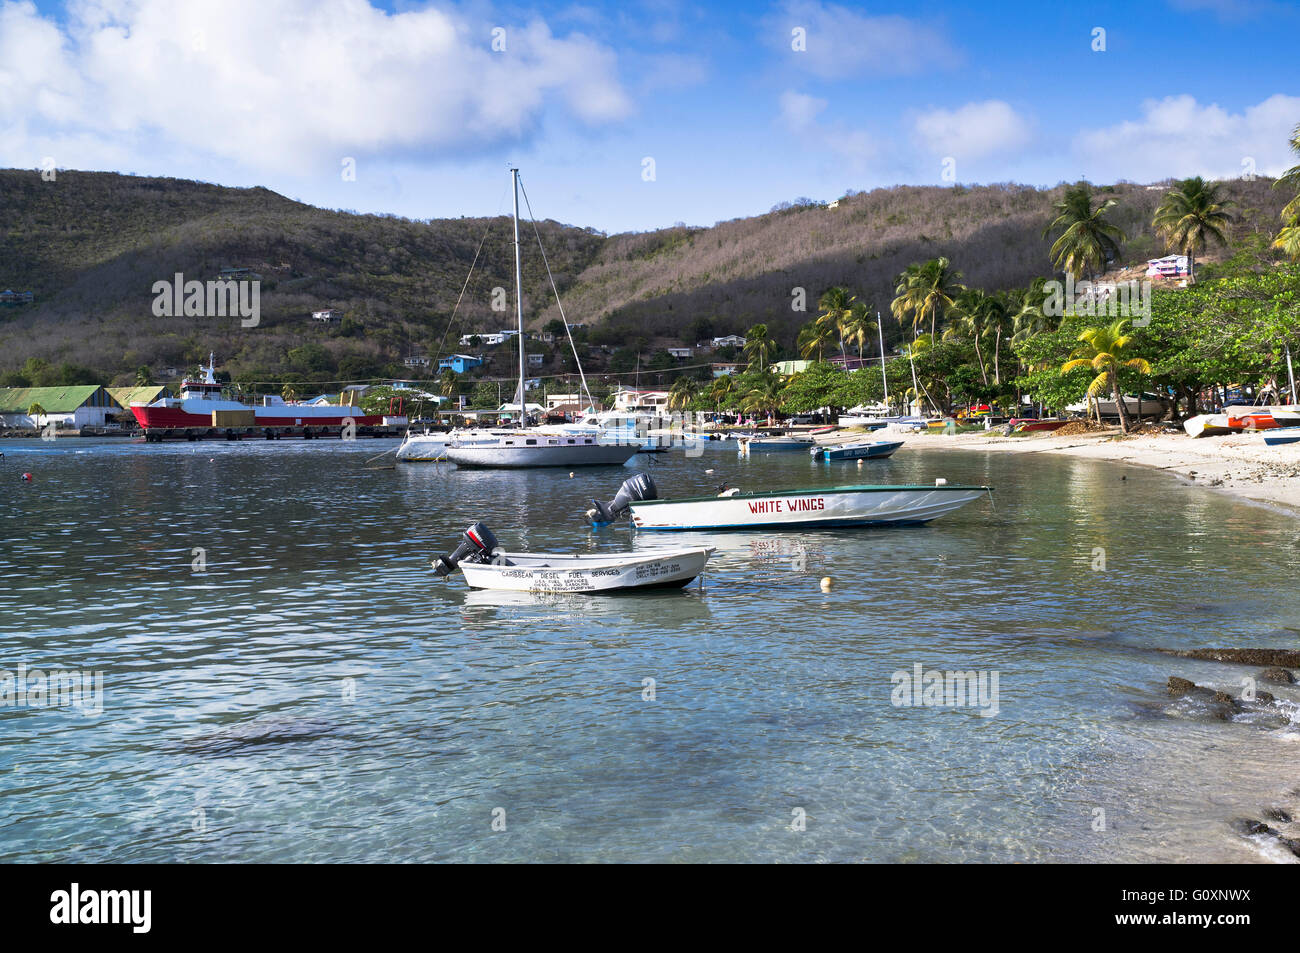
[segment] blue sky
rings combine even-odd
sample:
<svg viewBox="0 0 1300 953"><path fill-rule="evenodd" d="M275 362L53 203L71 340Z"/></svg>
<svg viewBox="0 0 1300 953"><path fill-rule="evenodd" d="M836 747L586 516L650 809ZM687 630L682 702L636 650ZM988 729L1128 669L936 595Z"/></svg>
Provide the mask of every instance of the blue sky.
<svg viewBox="0 0 1300 953"><path fill-rule="evenodd" d="M1154 181L1170 176L1274 174L1292 163L1285 140L1300 118L1300 80L1292 46L1300 28L1300 6L1268 0L1152 0L1148 3L767 3L368 3L364 0L226 0L219 3L117 0L58 3L0 0L0 166L116 170L267 187L314 205L422 218L506 212L507 167L518 163L538 215L613 232L716 221L763 212L778 202L892 185L1019 181L1043 186L1074 179Z"/></svg>

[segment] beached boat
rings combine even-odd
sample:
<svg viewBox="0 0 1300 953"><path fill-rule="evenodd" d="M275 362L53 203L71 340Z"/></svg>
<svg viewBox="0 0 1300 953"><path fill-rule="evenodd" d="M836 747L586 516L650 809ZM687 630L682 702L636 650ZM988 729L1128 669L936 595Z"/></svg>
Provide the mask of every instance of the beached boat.
<svg viewBox="0 0 1300 953"><path fill-rule="evenodd" d="M904 441L873 440L852 442L836 446L815 447L812 451L813 456L829 461L874 458L885 458L890 456L903 446Z"/></svg>
<svg viewBox="0 0 1300 953"><path fill-rule="evenodd" d="M1285 445L1300 442L1300 426L1282 428L1263 434L1263 440L1266 445L1273 446Z"/></svg>
<svg viewBox="0 0 1300 953"><path fill-rule="evenodd" d="M1238 413L1238 408L1230 408L1230 412L1215 414L1202 414L1188 418L1183 424L1185 431L1192 437L1216 436L1262 430L1278 429L1281 425L1278 419L1268 412Z"/></svg>
<svg viewBox="0 0 1300 953"><path fill-rule="evenodd" d="M715 549L707 547L655 550L639 553L576 555L507 552L499 549L495 536L481 523L474 523L465 531L461 544L451 553L434 561L433 568L438 576L445 577L459 567L470 588L509 591L569 593L603 593L623 590L684 587L700 575Z"/></svg>
<svg viewBox="0 0 1300 953"><path fill-rule="evenodd" d="M719 495L660 501L652 479L642 473L626 481L610 503L596 502L586 514L596 527L607 525L629 512L634 529L650 531L758 529L808 527L835 527L924 524L993 491L989 486L953 485L937 479L934 485L844 486L744 493L732 488Z"/></svg>
<svg viewBox="0 0 1300 953"><path fill-rule="evenodd" d="M1019 432L1048 432L1057 430L1067 424L1070 420L1057 418L1044 419L1032 418L1012 418L1009 422L1012 429Z"/></svg>

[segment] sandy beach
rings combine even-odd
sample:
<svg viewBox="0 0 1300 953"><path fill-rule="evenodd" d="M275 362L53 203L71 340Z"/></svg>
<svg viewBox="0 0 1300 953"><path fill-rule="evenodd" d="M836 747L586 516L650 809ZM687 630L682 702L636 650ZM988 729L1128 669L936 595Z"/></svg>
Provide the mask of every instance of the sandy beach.
<svg viewBox="0 0 1300 953"><path fill-rule="evenodd" d="M1182 484L1216 490L1300 516L1300 443L1270 448L1259 434L1193 438L1182 433L1122 435L1117 427L1102 431L1064 436L1049 433L1011 437L998 432L950 435L924 434L908 438L916 447L949 448L1011 453L1052 453L1145 466L1169 472Z"/></svg>

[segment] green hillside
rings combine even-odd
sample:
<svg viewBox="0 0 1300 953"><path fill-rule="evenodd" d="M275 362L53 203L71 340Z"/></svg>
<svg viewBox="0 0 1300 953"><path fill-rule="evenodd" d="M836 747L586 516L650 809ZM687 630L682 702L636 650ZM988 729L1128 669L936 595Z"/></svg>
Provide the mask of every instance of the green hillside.
<svg viewBox="0 0 1300 953"><path fill-rule="evenodd" d="M492 288L514 286L508 219L459 218L424 221L317 209L262 189L232 189L189 181L64 171L52 183L25 169L0 173L0 290L35 291L35 305L0 308L0 375L14 375L32 359L69 367L32 384L92 379L129 384L143 365L154 373L194 365L214 350L223 369L242 381L349 380L396 374L412 352L434 356L454 349L458 334L509 326L511 314L492 312ZM841 284L886 313L896 277L909 263L947 255L968 284L992 290L1021 286L1051 272L1044 229L1065 186L1044 190L1011 184L969 188L899 187L845 196L835 208L802 204L712 226L607 236L589 229L544 222L541 233L571 321L589 323L589 343L625 348L613 364L623 370L629 354L767 323L784 356L793 356L797 332L815 313L820 293ZM226 267L248 267L262 276L261 324L243 329L236 318L155 317L152 284L181 272L189 279L210 279ZM1120 201L1112 216L1130 237L1122 252L1126 264L1164 253L1149 224L1164 189L1120 183L1100 190ZM1233 239L1274 230L1285 195L1261 180L1224 182L1224 194L1237 203ZM537 327L557 316L539 255L525 253L526 318ZM452 310L485 233L482 253L455 326L444 339ZM327 327L310 320L312 310L339 308L346 320ZM572 366L559 351L549 354L540 373L556 374ZM500 352L486 373L508 374L508 355ZM791 309L795 288L806 290L807 311ZM902 328L889 323L886 335L901 340ZM593 353L593 365L608 365L608 355Z"/></svg>

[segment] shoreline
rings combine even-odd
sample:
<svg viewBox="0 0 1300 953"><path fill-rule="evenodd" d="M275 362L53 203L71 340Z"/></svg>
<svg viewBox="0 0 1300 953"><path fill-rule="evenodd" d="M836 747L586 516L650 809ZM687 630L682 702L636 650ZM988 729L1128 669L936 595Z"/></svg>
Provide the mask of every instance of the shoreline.
<svg viewBox="0 0 1300 953"><path fill-rule="evenodd" d="M1061 436L1050 433L1017 437L1005 436L999 432L956 434L926 434L910 440L911 446L930 449L956 449L1006 453L1049 453L1140 466L1170 473L1181 485L1217 491L1250 503L1266 506L1300 519L1300 443L1274 447L1266 446L1259 436L1237 435L1195 438L1182 434L1171 434L1123 436L1117 427L1092 433Z"/></svg>

